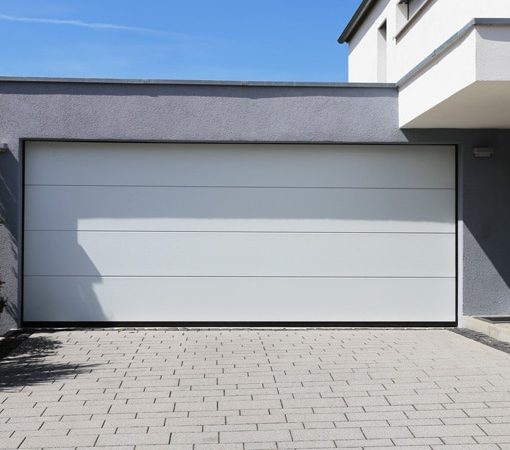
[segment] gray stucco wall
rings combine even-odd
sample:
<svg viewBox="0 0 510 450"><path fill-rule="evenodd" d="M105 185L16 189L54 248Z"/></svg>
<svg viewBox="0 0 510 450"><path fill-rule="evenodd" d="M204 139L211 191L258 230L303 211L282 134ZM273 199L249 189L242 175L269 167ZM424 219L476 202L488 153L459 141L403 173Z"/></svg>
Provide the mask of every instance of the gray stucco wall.
<svg viewBox="0 0 510 450"><path fill-rule="evenodd" d="M464 275L465 311L470 315L501 314L510 315L510 147L510 133L481 131L471 141L473 145L482 146L486 145L493 146L495 150L495 156L489 159L473 158L472 149L466 146L463 168L464 172L464 216L465 228L464 241Z"/></svg>
<svg viewBox="0 0 510 450"><path fill-rule="evenodd" d="M464 230L464 309L467 314L510 313L510 266L507 262L510 244L510 235L507 231L510 215L506 206L506 195L510 189L510 156L505 147L510 138L510 132L445 130L403 131L398 128L397 89L389 86L380 87L331 85L300 86L284 85L238 85L46 82L38 81L5 81L0 81L0 140L8 142L10 151L0 155L0 213L6 223L0 226L0 277L7 282L2 291L9 299L9 308L0 318L0 332L16 326L18 306L18 263L20 244L21 191L19 141L23 138L159 141L227 141L370 143L442 143L459 145L462 177ZM476 161L471 155L473 144L496 146L496 158Z"/></svg>

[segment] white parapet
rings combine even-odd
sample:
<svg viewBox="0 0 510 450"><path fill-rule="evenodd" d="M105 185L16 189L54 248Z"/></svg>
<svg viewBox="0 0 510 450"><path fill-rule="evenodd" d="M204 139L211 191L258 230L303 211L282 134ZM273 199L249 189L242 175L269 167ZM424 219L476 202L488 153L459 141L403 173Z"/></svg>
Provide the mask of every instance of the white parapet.
<svg viewBox="0 0 510 450"><path fill-rule="evenodd" d="M510 19L474 19L446 41L399 81L399 124L403 128L510 128Z"/></svg>

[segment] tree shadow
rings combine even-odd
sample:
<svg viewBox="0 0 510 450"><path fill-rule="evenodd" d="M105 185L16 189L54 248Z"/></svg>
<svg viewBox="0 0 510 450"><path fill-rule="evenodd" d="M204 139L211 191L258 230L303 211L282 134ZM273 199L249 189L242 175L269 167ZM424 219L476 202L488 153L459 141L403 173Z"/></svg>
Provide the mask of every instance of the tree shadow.
<svg viewBox="0 0 510 450"><path fill-rule="evenodd" d="M8 388L17 388L44 383L51 383L63 379L75 378L79 374L90 372L98 364L86 364L63 362L58 362L53 358L61 347L61 343L57 340L47 336L35 336L26 339L10 353L0 360L0 390Z"/></svg>
<svg viewBox="0 0 510 450"><path fill-rule="evenodd" d="M18 185L19 165L17 160L11 152L5 152L0 155L0 252L2 256L0 259L0 287L0 335L5 331L16 327L18 316L18 309L17 300L13 294L15 293L18 281L17 265L18 259L18 239L17 235L18 231Z"/></svg>

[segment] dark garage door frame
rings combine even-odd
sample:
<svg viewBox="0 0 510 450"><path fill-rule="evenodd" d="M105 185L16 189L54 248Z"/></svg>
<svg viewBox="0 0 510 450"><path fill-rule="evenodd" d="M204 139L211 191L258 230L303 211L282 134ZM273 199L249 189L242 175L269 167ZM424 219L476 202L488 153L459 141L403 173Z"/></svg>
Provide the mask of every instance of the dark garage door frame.
<svg viewBox="0 0 510 450"><path fill-rule="evenodd" d="M403 143L381 142L301 142L283 141L277 142L255 141L191 141L133 140L75 139L42 138L29 137L19 139L20 157L20 193L21 213L19 233L21 240L19 250L21 257L19 261L18 275L19 308L20 312L19 317L20 326L24 328L61 328L65 327L80 328L86 327L93 328L128 327L351 327L355 328L368 327L458 327L459 290L458 285L459 280L458 259L459 249L458 236L458 220L459 210L458 188L459 176L458 165L459 149L457 144L445 143L417 143L407 142ZM25 212L25 149L26 143L35 142L64 142L75 143L79 142L100 143L122 143L145 144L149 143L172 144L261 144L276 145L347 145L354 146L358 145L389 146L409 146L442 145L454 147L455 161L455 301L455 322L449 322L396 322L388 321L346 322L340 321L324 322L307 322L277 321L252 322L246 321L241 322L195 321L178 322L172 321L131 321L127 322L109 321L24 321L24 265L25 261L24 242Z"/></svg>

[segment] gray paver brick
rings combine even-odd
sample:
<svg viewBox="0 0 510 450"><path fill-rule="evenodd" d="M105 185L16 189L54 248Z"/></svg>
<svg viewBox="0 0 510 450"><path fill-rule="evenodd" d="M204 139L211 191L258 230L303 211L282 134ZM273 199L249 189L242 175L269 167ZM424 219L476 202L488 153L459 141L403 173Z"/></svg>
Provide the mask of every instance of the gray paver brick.
<svg viewBox="0 0 510 450"><path fill-rule="evenodd" d="M501 448L497 445L493 444L482 444L484 445L476 444L446 444L444 445L433 445L432 448L434 450L498 450Z"/></svg>
<svg viewBox="0 0 510 450"><path fill-rule="evenodd" d="M391 405L407 405L430 404L440 404L451 403L453 402L449 396L444 394L439 394L433 395L429 394L425 395L417 395L389 395L385 397Z"/></svg>
<svg viewBox="0 0 510 450"><path fill-rule="evenodd" d="M49 416L54 415L59 416L66 415L70 415L97 414L107 414L111 406L107 405L93 406L74 406L72 407L62 406L58 405L60 406L55 406L46 408L42 416Z"/></svg>
<svg viewBox="0 0 510 450"><path fill-rule="evenodd" d="M153 445L136 445L135 449L138 450L169 450L167 449L174 450L193 450L193 444L185 444L165 445L155 444ZM114 447L112 449L114 450L118 447Z"/></svg>
<svg viewBox="0 0 510 450"><path fill-rule="evenodd" d="M100 435L97 441L97 446L107 445L111 446L120 445L127 445L158 444L168 444L170 440L170 435L169 431L164 433L138 434L104 434Z"/></svg>
<svg viewBox="0 0 510 450"><path fill-rule="evenodd" d="M24 407L18 408L5 407L0 413L0 417L34 417L41 416L46 408L40 407L28 408Z"/></svg>
<svg viewBox="0 0 510 450"><path fill-rule="evenodd" d="M23 438L14 437L16 438L0 438L0 448L5 449L13 449L18 448L21 443L23 440Z"/></svg>
<svg viewBox="0 0 510 450"><path fill-rule="evenodd" d="M194 446L194 450L243 450L243 444L197 444Z"/></svg>
<svg viewBox="0 0 510 450"><path fill-rule="evenodd" d="M362 431L366 438L370 439L377 438L402 438L413 437L408 428L404 427L390 427L386 426L384 427L362 427Z"/></svg>
<svg viewBox="0 0 510 450"><path fill-rule="evenodd" d="M277 442L277 449L293 449L314 450L321 449L336 448L336 444L332 441L308 441L292 442L286 441L288 442ZM361 448L358 450L362 450Z"/></svg>
<svg viewBox="0 0 510 450"><path fill-rule="evenodd" d="M394 448L392 440L388 439L361 440L340 440L334 441L337 447L346 449L347 448L386 448L390 447ZM413 450L416 448L413 445Z"/></svg>
<svg viewBox="0 0 510 450"><path fill-rule="evenodd" d="M241 424L252 423L256 424L267 423L279 423L286 422L285 416L282 414L268 414L266 415L243 415L229 416L225 419L227 424Z"/></svg>
<svg viewBox="0 0 510 450"><path fill-rule="evenodd" d="M297 430L293 430L291 431L293 439L297 441L306 440L306 441L335 440L344 440L363 439L364 437L360 429L358 428L342 428L340 429L319 429Z"/></svg>
<svg viewBox="0 0 510 450"><path fill-rule="evenodd" d="M204 401L206 402L177 402L175 405L175 411L217 411L217 402Z"/></svg>
<svg viewBox="0 0 510 450"><path fill-rule="evenodd" d="M345 401L348 406L378 406L389 405L389 404L385 397L381 396L359 396L353 397L345 398Z"/></svg>
<svg viewBox="0 0 510 450"><path fill-rule="evenodd" d="M132 445L134 446L111 446L91 447L76 447L76 450L90 450L95 448L99 448L102 450L134 450L136 446Z"/></svg>
<svg viewBox="0 0 510 450"><path fill-rule="evenodd" d="M482 424L480 425L479 425L486 434L490 436L494 436L503 435L510 436L510 425L508 424Z"/></svg>
<svg viewBox="0 0 510 450"><path fill-rule="evenodd" d="M220 432L220 443L226 443L263 442L286 441L290 441L291 437L290 432L286 430L273 430L269 431L263 431L233 432Z"/></svg>
<svg viewBox="0 0 510 450"><path fill-rule="evenodd" d="M281 404L279 400L248 400L242 401L238 400L228 401L224 400L218 402L218 410L230 410L253 409L261 409L280 408Z"/></svg>
<svg viewBox="0 0 510 450"><path fill-rule="evenodd" d="M218 432L206 432L190 433L172 432L170 444L214 444L218 443Z"/></svg>
<svg viewBox="0 0 510 450"><path fill-rule="evenodd" d="M278 448L276 443L245 443L244 446L245 450L270 450Z"/></svg>
<svg viewBox="0 0 510 450"><path fill-rule="evenodd" d="M70 448L80 446L93 446L97 438L97 435L74 435L72 436L39 436L41 437L33 436L28 437L22 442L21 448L39 448L43 447L60 448Z"/></svg>
<svg viewBox="0 0 510 450"><path fill-rule="evenodd" d="M444 425L440 426L415 426L409 427L414 436L419 437L435 437L458 436L473 436L484 435L484 433L478 426L474 425Z"/></svg>

